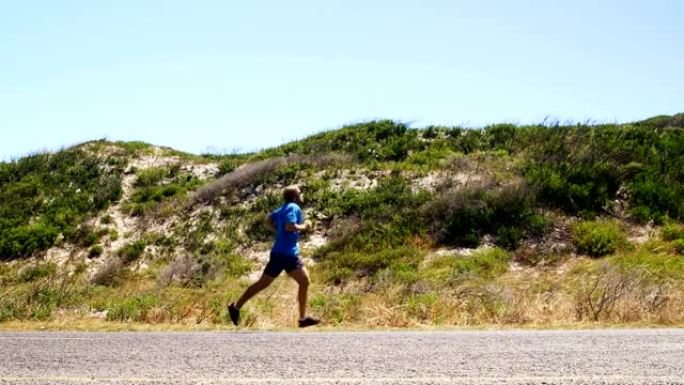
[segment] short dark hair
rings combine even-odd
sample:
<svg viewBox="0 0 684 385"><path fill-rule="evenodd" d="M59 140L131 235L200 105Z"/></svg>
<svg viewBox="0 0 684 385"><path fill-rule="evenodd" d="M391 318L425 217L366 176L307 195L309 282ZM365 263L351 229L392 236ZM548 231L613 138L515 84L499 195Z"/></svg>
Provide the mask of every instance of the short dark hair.
<svg viewBox="0 0 684 385"><path fill-rule="evenodd" d="M293 202L295 201L297 197L301 192L298 186L296 185L290 185L283 189L283 197L286 202Z"/></svg>

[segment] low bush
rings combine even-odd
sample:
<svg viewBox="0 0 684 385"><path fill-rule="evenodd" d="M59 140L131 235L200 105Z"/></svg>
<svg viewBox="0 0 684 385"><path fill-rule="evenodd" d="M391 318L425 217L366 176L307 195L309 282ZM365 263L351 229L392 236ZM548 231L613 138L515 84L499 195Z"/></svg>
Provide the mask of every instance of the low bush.
<svg viewBox="0 0 684 385"><path fill-rule="evenodd" d="M119 284L122 280L126 271L121 258L117 257L109 257L104 261L94 273L90 279L90 284L105 286L113 286Z"/></svg>
<svg viewBox="0 0 684 385"><path fill-rule="evenodd" d="M252 267L252 263L241 256L233 252L234 246L231 241L225 239L221 239L210 242L206 246L205 253L196 257L185 255L175 259L164 268L157 277L157 282L160 287L164 287L168 286L172 283L176 283L180 286L185 287L202 287L211 280L223 277L237 278L242 276L250 271Z"/></svg>
<svg viewBox="0 0 684 385"><path fill-rule="evenodd" d="M91 247L88 252L88 258L91 259L96 258L102 255L103 251L104 251L102 246L98 245Z"/></svg>
<svg viewBox="0 0 684 385"><path fill-rule="evenodd" d="M137 177L134 183L134 187L146 187L155 186L162 182L167 175L169 171L167 168L161 167L153 167L151 168L143 169L136 172Z"/></svg>
<svg viewBox="0 0 684 385"><path fill-rule="evenodd" d="M12 288L8 292L0 288L0 321L17 320L43 321L51 318L54 310L63 307L72 306L82 301L81 288L78 284L80 276L85 270L85 264L78 264L73 270L57 268L56 264L48 262L49 263L32 264L20 269Z"/></svg>
<svg viewBox="0 0 684 385"><path fill-rule="evenodd" d="M36 154L8 163L0 163L0 234L0 259L24 258L54 245L60 233L69 241L73 241L78 235L77 226L119 198L122 192L121 179L123 171L120 165L109 160L103 160L78 149L71 149L52 154Z"/></svg>
<svg viewBox="0 0 684 385"><path fill-rule="evenodd" d="M438 283L460 282L466 279L476 277L484 279L492 279L497 277L507 271L511 257L509 253L502 249L496 248L488 248L479 250L472 255L467 256L457 255L447 255L438 257L432 260L421 274L426 279Z"/></svg>
<svg viewBox="0 0 684 385"><path fill-rule="evenodd" d="M147 242L144 240L139 240L127 244L122 247L117 251L117 255L121 258L122 262L126 264L134 261L138 259L144 252L147 246Z"/></svg>
<svg viewBox="0 0 684 385"><path fill-rule="evenodd" d="M523 238L533 235L544 230L545 226L540 225L541 219L533 212L533 200L524 184L495 187L484 184L479 186L465 187L459 186L453 189L446 190L422 208L422 213L435 240L440 244L467 247L475 247L479 245L483 236L487 234L497 235L497 245L510 249L515 249Z"/></svg>
<svg viewBox="0 0 684 385"><path fill-rule="evenodd" d="M560 208L570 213L577 213L581 212L592 213L601 212L614 197L620 185L619 175L615 167L608 164L574 164L564 163L556 164L542 163L529 166L526 173L530 185L541 203Z"/></svg>
<svg viewBox="0 0 684 385"><path fill-rule="evenodd" d="M218 172L216 176L219 177L232 172L242 163L240 159L231 157L220 159L218 166Z"/></svg>
<svg viewBox="0 0 684 385"><path fill-rule="evenodd" d="M133 185L136 187L131 194L130 201L124 207L127 212L134 216L141 216L148 213L160 203L174 197L179 196L193 189L203 183L191 173L187 172L181 172L180 164L175 164L170 166L144 169L137 172L138 177Z"/></svg>
<svg viewBox="0 0 684 385"><path fill-rule="evenodd" d="M673 241L677 240L684 239L684 225L681 224L669 223L663 227L662 232L662 236L665 241Z"/></svg>
<svg viewBox="0 0 684 385"><path fill-rule="evenodd" d="M573 226L573 241L577 249L578 253L588 255L592 257L601 257L613 253L619 249L628 245L627 239L619 222L606 220L597 220L595 221L581 221Z"/></svg>
<svg viewBox="0 0 684 385"><path fill-rule="evenodd" d="M291 154L317 154L335 152L342 152L353 156L359 161L403 161L411 151L419 151L427 145L420 141L417 130L408 128L407 124L386 120L377 120L343 127L338 130L320 133L300 141L293 142L264 152L261 156L279 156Z"/></svg>
<svg viewBox="0 0 684 385"><path fill-rule="evenodd" d="M639 175L629 183L630 203L631 207L630 212L637 219L643 222L653 219L660 223L668 216L676 218L680 218L684 217L684 201L681 196L684 196L684 188L681 183L668 180L663 175L659 175L652 172L646 172Z"/></svg>
<svg viewBox="0 0 684 385"><path fill-rule="evenodd" d="M106 310L107 312L106 319L107 321L130 322L143 322L147 321L148 312L157 306L160 301L154 294L137 294L116 302L112 302Z"/></svg>
<svg viewBox="0 0 684 385"><path fill-rule="evenodd" d="M654 251L645 247L641 247L633 252L623 253L611 257L607 260L612 264L629 271L635 271L646 272L649 276L657 279L668 278L679 278L684 276L684 258L680 255L674 255L662 250Z"/></svg>
<svg viewBox="0 0 684 385"><path fill-rule="evenodd" d="M672 246L676 252L680 254L680 255L684 255L684 239L677 239L671 242Z"/></svg>
<svg viewBox="0 0 684 385"><path fill-rule="evenodd" d="M0 259L9 259L26 257L39 250L45 250L53 245L59 233L59 229L51 225L40 222L39 223L28 225L24 225L6 229L0 233Z"/></svg>
<svg viewBox="0 0 684 385"><path fill-rule="evenodd" d="M358 277L367 276L372 276L378 271L386 268L400 270L408 268L415 271L422 257L423 253L414 248L406 246L374 252L331 252L321 259L319 265L327 281L339 283L344 280L354 275Z"/></svg>
<svg viewBox="0 0 684 385"><path fill-rule="evenodd" d="M56 272L56 265L53 263L47 262L49 263L32 264L25 267L19 270L18 275L18 280L21 282L30 282L37 279L54 275Z"/></svg>
<svg viewBox="0 0 684 385"><path fill-rule="evenodd" d="M433 169L437 168L450 156L454 154L454 151L448 147L439 147L433 146L425 150L419 152L411 153L406 160L406 164L424 167L428 169Z"/></svg>
<svg viewBox="0 0 684 385"><path fill-rule="evenodd" d="M371 253L403 246L409 238L422 235L426 232L425 223L419 211L420 206L429 199L429 194L423 191L414 193L408 183L402 178L398 176L391 176L380 181L376 187L368 190L347 190L343 192L331 192L318 196L313 204L326 215L335 218L332 240L327 246L317 250L316 256L321 257L332 251L343 251ZM348 230L353 227L353 231Z"/></svg>
<svg viewBox="0 0 684 385"><path fill-rule="evenodd" d="M205 246L208 235L215 231L214 218L214 214L210 211L206 210L201 212L197 221L193 224L188 223L181 234L179 234L185 248L192 252L198 252Z"/></svg>
<svg viewBox="0 0 684 385"><path fill-rule="evenodd" d="M314 295L309 303L311 307L320 317L333 324L339 324L357 321L362 318L362 314L361 303L362 299L360 295L356 293L339 293L341 294L319 295Z"/></svg>
<svg viewBox="0 0 684 385"><path fill-rule="evenodd" d="M82 224L78 226L74 236L72 237L72 241L76 244L83 247L89 247L93 245L98 242L100 238L105 234L99 231L96 232L93 226L86 224Z"/></svg>

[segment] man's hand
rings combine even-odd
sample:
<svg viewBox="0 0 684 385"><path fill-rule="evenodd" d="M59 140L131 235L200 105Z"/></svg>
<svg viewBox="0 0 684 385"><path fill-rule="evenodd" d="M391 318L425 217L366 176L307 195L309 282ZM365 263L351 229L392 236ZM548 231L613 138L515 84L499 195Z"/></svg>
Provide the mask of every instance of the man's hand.
<svg viewBox="0 0 684 385"><path fill-rule="evenodd" d="M304 222L305 229L301 231L308 233L313 231L314 229L314 227L311 221L308 220Z"/></svg>
<svg viewBox="0 0 684 385"><path fill-rule="evenodd" d="M285 230L289 232L308 232L312 230L313 228L310 221L306 221L305 223L301 224L297 224L289 223L285 224Z"/></svg>

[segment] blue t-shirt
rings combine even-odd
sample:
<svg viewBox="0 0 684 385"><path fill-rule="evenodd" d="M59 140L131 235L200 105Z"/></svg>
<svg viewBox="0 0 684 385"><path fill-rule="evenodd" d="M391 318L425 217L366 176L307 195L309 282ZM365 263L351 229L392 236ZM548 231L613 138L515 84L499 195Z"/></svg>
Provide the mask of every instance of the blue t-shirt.
<svg viewBox="0 0 684 385"><path fill-rule="evenodd" d="M275 226L276 232L276 239L272 249L272 252L284 254L290 256L294 256L299 254L298 240L300 235L300 231L290 232L286 231L285 226L286 223L298 224L302 224L304 220L302 212L299 206L295 203L289 202L274 211L269 216Z"/></svg>

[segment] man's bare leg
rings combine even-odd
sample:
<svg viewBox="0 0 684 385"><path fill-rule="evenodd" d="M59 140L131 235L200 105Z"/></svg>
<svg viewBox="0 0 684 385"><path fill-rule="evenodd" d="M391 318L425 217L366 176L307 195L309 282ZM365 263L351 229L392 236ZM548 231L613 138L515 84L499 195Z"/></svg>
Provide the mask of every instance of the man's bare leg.
<svg viewBox="0 0 684 385"><path fill-rule="evenodd" d="M308 274L305 268L303 267L294 270L289 273L290 277L291 277L297 282L299 287L298 290L299 317L300 321L306 317L306 312L308 296L308 290L310 282Z"/></svg>
<svg viewBox="0 0 684 385"><path fill-rule="evenodd" d="M259 280L253 284L249 286L243 294L238 300L235 304L236 309L241 309L244 304L253 297L261 291L268 287L272 283L275 278L270 276L264 273Z"/></svg>
<svg viewBox="0 0 684 385"><path fill-rule="evenodd" d="M256 282L248 287L247 289L239 299L236 303L231 303L228 307L229 314L232 322L237 326L239 322L240 314L240 310L243 305L250 299L261 291L268 287L272 283L275 278L270 276L264 273L261 278Z"/></svg>

